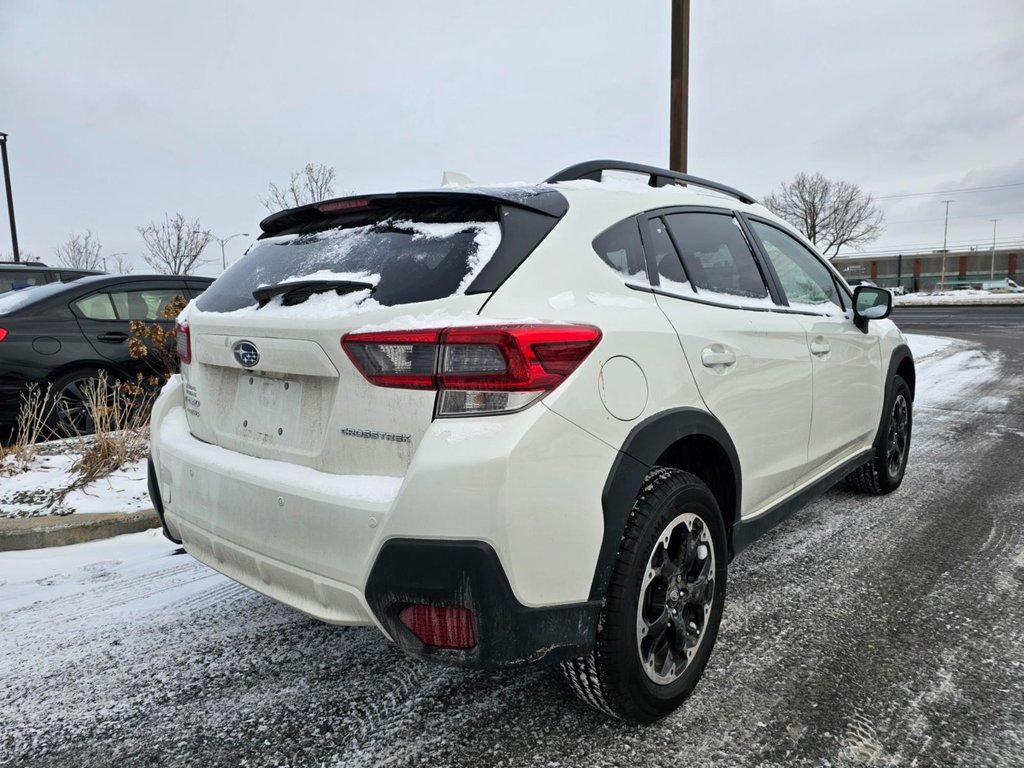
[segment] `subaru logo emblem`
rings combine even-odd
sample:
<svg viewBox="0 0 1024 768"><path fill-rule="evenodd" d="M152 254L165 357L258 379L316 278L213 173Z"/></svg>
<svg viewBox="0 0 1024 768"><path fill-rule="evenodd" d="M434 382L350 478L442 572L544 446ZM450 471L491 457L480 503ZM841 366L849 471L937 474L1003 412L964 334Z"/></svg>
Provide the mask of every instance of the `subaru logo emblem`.
<svg viewBox="0 0 1024 768"><path fill-rule="evenodd" d="M236 361L242 366L246 368L252 368L258 364L260 358L259 353L255 345L251 341L243 340L233 344L233 355Z"/></svg>

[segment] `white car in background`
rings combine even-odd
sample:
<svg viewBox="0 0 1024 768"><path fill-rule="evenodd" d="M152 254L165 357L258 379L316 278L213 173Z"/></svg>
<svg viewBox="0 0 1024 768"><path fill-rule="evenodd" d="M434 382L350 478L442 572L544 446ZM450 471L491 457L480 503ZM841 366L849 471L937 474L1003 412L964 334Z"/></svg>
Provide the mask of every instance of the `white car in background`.
<svg viewBox="0 0 1024 768"><path fill-rule="evenodd" d="M414 656L448 664L494 668L559 661L578 696L612 716L645 722L664 717L693 691L719 632L730 559L806 500L844 478L866 493L889 493L901 484L909 451L915 366L904 337L890 320L891 292L864 286L851 293L839 275L798 233L741 192L710 181L631 163L596 161L573 166L537 186L477 187L343 198L276 213L262 222L263 237L178 318L181 375L165 388L153 410L150 490L169 537L206 565L326 623L375 626ZM645 185L601 181L608 170L638 174Z"/></svg>

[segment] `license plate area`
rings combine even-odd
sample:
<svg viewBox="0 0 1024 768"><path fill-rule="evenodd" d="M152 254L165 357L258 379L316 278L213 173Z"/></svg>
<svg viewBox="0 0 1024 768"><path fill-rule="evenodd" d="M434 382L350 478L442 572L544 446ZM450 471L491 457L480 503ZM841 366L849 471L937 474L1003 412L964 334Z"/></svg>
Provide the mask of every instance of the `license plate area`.
<svg viewBox="0 0 1024 768"><path fill-rule="evenodd" d="M276 378L246 372L239 376L233 410L234 431L246 440L266 444L290 445L297 442L300 410L302 401L302 382L292 378Z"/></svg>

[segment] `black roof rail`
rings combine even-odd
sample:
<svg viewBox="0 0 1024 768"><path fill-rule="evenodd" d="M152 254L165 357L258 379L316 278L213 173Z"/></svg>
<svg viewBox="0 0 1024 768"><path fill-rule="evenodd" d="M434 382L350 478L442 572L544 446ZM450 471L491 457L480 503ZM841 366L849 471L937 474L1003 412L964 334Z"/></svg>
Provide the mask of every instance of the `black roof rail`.
<svg viewBox="0 0 1024 768"><path fill-rule="evenodd" d="M659 187L671 184L684 184L702 187L720 192L736 198L741 202L748 204L757 203L754 198L734 188L706 179L666 169L626 161L604 160L592 160L573 165L562 170L547 179L546 182L551 184L560 182L585 179L601 182L602 172L608 170L630 172L649 176L649 186Z"/></svg>

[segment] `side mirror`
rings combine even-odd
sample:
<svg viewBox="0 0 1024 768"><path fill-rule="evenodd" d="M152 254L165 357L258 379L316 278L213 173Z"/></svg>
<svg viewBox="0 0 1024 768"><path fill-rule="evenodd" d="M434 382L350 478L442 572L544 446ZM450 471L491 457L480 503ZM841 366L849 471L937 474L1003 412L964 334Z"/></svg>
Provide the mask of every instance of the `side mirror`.
<svg viewBox="0 0 1024 768"><path fill-rule="evenodd" d="M891 292L882 288L860 285L855 288L853 299L854 319L855 323L861 330L866 332L868 321L872 319L883 319L891 315L893 298Z"/></svg>

